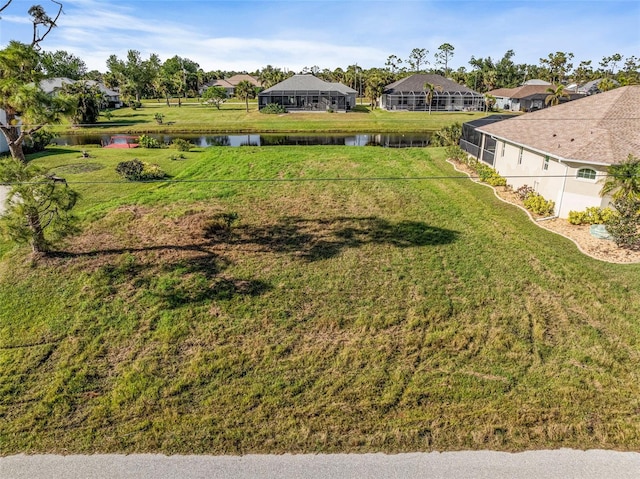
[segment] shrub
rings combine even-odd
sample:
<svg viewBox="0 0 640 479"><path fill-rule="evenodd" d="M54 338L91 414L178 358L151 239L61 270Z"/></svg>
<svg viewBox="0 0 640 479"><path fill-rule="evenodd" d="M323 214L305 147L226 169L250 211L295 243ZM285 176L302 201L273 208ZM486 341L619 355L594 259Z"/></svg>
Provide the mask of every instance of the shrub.
<svg viewBox="0 0 640 479"><path fill-rule="evenodd" d="M133 181L140 181L160 179L165 178L167 175L158 165L146 163L136 159L120 162L116 167L116 172L128 180Z"/></svg>
<svg viewBox="0 0 640 479"><path fill-rule="evenodd" d="M612 220L617 214L612 208L589 207L584 211L569 211L568 220L571 224L580 225L605 224Z"/></svg>
<svg viewBox="0 0 640 479"><path fill-rule="evenodd" d="M164 115L160 113L156 113L154 116L154 118L159 126L163 124Z"/></svg>
<svg viewBox="0 0 640 479"><path fill-rule="evenodd" d="M275 103L269 103L263 108L259 110L261 113L268 114L278 114L287 113L287 111L285 107L279 104Z"/></svg>
<svg viewBox="0 0 640 479"><path fill-rule="evenodd" d="M515 192L522 201L524 201L529 195L537 193L533 190L535 189L527 185L523 185L515 190Z"/></svg>
<svg viewBox="0 0 640 479"><path fill-rule="evenodd" d="M474 165L468 164L477 171L480 180L492 186L506 186L506 179L498 174L494 169L475 160L477 164Z"/></svg>
<svg viewBox="0 0 640 479"><path fill-rule="evenodd" d="M116 167L116 172L125 178L129 180L135 181L140 179L144 168L143 162L137 159L132 159L134 160L124 161L119 163Z"/></svg>
<svg viewBox="0 0 640 479"><path fill-rule="evenodd" d="M614 199L614 206L617 212L605 222L607 231L612 237L617 246L628 249L636 250L640 249L640 198L632 196L622 196Z"/></svg>
<svg viewBox="0 0 640 479"><path fill-rule="evenodd" d="M524 207L532 212L543 216L552 215L555 207L555 202L550 200L546 200L539 194L534 192L527 195L524 201Z"/></svg>
<svg viewBox="0 0 640 479"><path fill-rule="evenodd" d="M176 149L179 151L188 152L193 146L193 144L187 140L180 138L174 138L171 143L171 147Z"/></svg>
<svg viewBox="0 0 640 479"><path fill-rule="evenodd" d="M447 147L445 151L447 156L447 158L461 162L465 162L466 163L469 156L463 149L456 145L452 145Z"/></svg>
<svg viewBox="0 0 640 479"><path fill-rule="evenodd" d="M133 110L135 110L142 107L142 103L139 101L134 100L130 102L130 105Z"/></svg>
<svg viewBox="0 0 640 479"><path fill-rule="evenodd" d="M145 135L141 135L138 140L139 145L144 148L161 148L161 146L160 142L156 139L152 137Z"/></svg>
<svg viewBox="0 0 640 479"><path fill-rule="evenodd" d="M459 144L462 133L462 125L459 123L454 123L454 124L444 127L439 130L435 132L430 141L432 146L455 146Z"/></svg>
<svg viewBox="0 0 640 479"><path fill-rule="evenodd" d="M23 150L25 154L35 153L43 151L52 141L55 135L49 131L41 129L33 133L26 138L24 143Z"/></svg>

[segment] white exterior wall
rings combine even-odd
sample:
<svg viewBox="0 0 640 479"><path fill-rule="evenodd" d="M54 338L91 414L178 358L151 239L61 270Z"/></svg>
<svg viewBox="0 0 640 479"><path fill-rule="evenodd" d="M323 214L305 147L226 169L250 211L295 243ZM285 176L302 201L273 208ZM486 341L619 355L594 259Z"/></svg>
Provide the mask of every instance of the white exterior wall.
<svg viewBox="0 0 640 479"><path fill-rule="evenodd" d="M525 185L532 187L547 200L553 200L555 204L555 214L562 218L567 218L570 210L582 211L588 207L595 206L606 206L609 202L608 198L603 199L599 195L602 184L598 176L595 181L576 177L578 169L587 167L596 171L597 175L602 175L606 174L606 168L575 164L567 164L549 156L548 169L544 169L545 155L522 148L522 160L519 162L520 147L498 140L496 146L494 167L500 175L507 178L507 183L515 189Z"/></svg>
<svg viewBox="0 0 640 479"><path fill-rule="evenodd" d="M0 134L0 153L3 153L9 151L8 145L5 138L3 134ZM0 122L4 124L5 122L6 124L6 115L4 110L0 109Z"/></svg>

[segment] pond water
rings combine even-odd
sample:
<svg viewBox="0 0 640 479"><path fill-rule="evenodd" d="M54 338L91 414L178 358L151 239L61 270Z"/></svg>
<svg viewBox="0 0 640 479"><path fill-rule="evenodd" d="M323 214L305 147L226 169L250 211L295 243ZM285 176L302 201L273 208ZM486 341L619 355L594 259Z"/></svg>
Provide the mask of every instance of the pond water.
<svg viewBox="0 0 640 479"><path fill-rule="evenodd" d="M386 133L336 134L226 134L204 135L169 135L165 134L149 135L168 145L175 138L187 139L197 146L201 147L228 146L232 147L249 146L317 145L375 146L394 148L413 147L427 147L430 139L430 133L419 132L419 133L392 134ZM112 135L70 135L56 138L53 142L62 146L79 146L93 144L99 144L106 145L111 141Z"/></svg>

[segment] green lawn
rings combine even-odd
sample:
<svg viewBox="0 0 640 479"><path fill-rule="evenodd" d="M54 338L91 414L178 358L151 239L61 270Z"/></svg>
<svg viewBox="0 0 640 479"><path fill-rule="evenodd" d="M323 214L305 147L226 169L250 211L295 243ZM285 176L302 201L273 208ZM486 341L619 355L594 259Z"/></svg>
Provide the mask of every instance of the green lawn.
<svg viewBox="0 0 640 479"><path fill-rule="evenodd" d="M53 128L57 131L66 131L70 133L176 133L259 132L331 132L360 133L373 132L380 133L434 131L455 122L465 122L484 116L486 113L470 112L451 113L403 112L390 112L378 109L374 110L358 105L357 111L346 113L291 113L279 115L270 115L259 113L255 102L251 103L248 113L243 103L224 104L219 111L213 106L205 106L191 100L181 107L174 105L167 107L165 102L145 101L142 108L134 110L128 107L112 111L111 119L101 116L99 124L91 127L71 129L67 123ZM159 113L164 116L162 125L157 124L154 116Z"/></svg>
<svg viewBox="0 0 640 479"><path fill-rule="evenodd" d="M81 159L78 150L57 149L35 160L63 175L83 196L78 208L85 230L65 244L57 255L32 265L25 250L4 245L0 268L0 454L138 452L234 454L241 453L407 451L474 449L516 450L565 447L637 450L640 446L640 266L606 264L581 255L572 243L532 224L523 212L496 199L490 189L465 179L350 181L354 178L458 176L444 160L444 149L394 149L339 147L249 147L200 149L175 162L169 150L91 151L93 158ZM115 163L134 156L161 164L179 182L159 184L116 183ZM220 215L235 212L240 220L228 231Z"/></svg>

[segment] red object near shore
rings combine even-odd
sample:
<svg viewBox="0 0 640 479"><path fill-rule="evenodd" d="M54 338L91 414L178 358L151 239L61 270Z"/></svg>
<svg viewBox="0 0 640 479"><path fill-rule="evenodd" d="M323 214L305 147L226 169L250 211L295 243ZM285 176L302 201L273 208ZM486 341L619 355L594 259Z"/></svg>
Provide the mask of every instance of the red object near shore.
<svg viewBox="0 0 640 479"><path fill-rule="evenodd" d="M115 148L122 149L131 148L135 148L139 147L138 141L139 137L138 136L120 135L116 135L111 137L109 143L102 146L105 148Z"/></svg>

